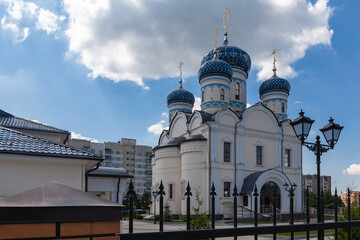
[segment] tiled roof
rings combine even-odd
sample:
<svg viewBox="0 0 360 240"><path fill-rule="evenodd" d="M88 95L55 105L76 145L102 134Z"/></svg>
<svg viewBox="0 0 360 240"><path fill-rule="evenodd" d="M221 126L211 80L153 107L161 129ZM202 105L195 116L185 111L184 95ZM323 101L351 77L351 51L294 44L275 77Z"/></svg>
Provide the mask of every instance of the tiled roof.
<svg viewBox="0 0 360 240"><path fill-rule="evenodd" d="M14 116L14 115L8 113L0 109L0 126L7 127L7 128L26 129L31 130L42 131L58 133L70 134L68 131L57 128L33 121Z"/></svg>
<svg viewBox="0 0 360 240"><path fill-rule="evenodd" d="M60 157L81 158L99 160L100 162L101 158L89 152L77 149L59 144L43 139L31 136L6 128L0 126L0 153L12 153L25 154L40 155Z"/></svg>

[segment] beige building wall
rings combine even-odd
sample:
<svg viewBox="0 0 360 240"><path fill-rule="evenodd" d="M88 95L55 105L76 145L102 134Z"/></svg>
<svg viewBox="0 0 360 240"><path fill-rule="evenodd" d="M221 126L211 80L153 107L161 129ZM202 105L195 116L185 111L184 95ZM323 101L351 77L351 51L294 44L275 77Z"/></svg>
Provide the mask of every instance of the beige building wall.
<svg viewBox="0 0 360 240"><path fill-rule="evenodd" d="M2 186L0 189L0 197L4 197L13 194L53 181L57 181L63 184L76 188L80 190L84 190L84 183L85 165L90 161L78 159L80 160L64 158L33 156L17 154L2 154L0 161L1 165L0 170L0 181Z"/></svg>

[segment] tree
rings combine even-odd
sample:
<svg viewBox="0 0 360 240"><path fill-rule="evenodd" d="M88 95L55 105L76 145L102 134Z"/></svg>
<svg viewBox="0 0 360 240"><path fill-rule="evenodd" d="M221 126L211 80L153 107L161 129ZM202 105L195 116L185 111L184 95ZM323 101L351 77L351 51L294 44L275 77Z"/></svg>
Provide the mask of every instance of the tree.
<svg viewBox="0 0 360 240"><path fill-rule="evenodd" d="M171 221L171 212L170 207L168 201L166 201L164 208L165 208L164 213L164 221Z"/></svg>
<svg viewBox="0 0 360 240"><path fill-rule="evenodd" d="M150 204L150 193L146 191L145 190L141 197L141 208L144 209L148 209Z"/></svg>
<svg viewBox="0 0 360 240"><path fill-rule="evenodd" d="M355 202L351 204L350 214L351 212L351 220L359 220L359 207L357 202ZM348 238L347 229L341 228L343 229L338 229L338 240L347 240ZM359 239L359 229L358 227L356 228L351 228L350 235L350 239ZM339 221L347 221L348 215L348 211L346 207L345 210L344 215L339 218Z"/></svg>
<svg viewBox="0 0 360 240"><path fill-rule="evenodd" d="M209 229L211 228L210 223L211 222L210 219L205 212L201 213L200 214L200 210L204 203L203 199L200 199L200 191L201 190L197 189L195 191L195 200L197 203L197 207L193 206L192 207L193 210L195 214L191 218L190 224L190 228L191 230L204 229Z"/></svg>

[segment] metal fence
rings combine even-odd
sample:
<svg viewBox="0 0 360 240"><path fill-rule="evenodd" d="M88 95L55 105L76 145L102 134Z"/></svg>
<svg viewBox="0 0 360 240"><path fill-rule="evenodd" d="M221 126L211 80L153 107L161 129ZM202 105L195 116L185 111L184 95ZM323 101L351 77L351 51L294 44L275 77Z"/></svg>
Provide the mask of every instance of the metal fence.
<svg viewBox="0 0 360 240"><path fill-rule="evenodd" d="M345 234L348 240L352 240L359 239L360 230L355 237L351 235L351 229L360 229L360 220L352 220L352 218L356 218L360 219L360 216L354 216L351 211L350 192L348 188L347 201L347 212L340 220L338 217L338 196L335 190L334 201L334 219L330 221L324 222L324 211L321 209L324 205L324 198L322 193L320 197L320 212L322 212L320 222L316 223L310 223L310 219L309 192L307 191L305 196L306 208L306 218L304 223L294 224L294 219L293 204L290 202L290 214L289 225L277 225L277 218L278 212L276 206L277 195L273 192L272 211L272 225L262 225L258 226L258 204L259 193L256 185L253 195L255 199L254 210L254 226L244 227L238 227L237 222L237 198L239 195L235 185L233 192L234 209L233 210L234 218L233 227L229 228L215 229L215 203L216 190L213 183L210 194L211 198L211 210L210 215L211 229L193 230L190 223L191 217L190 212L192 191L188 182L185 195L186 199L186 230L182 231L163 231L164 221L163 223L164 215L163 209L164 207L164 187L161 181L158 193L160 198L160 205L159 232L144 232L134 233L133 217L134 217L133 201L135 193L133 184L130 181L128 194L129 196L129 226L128 233L119 233L79 236L72 236L62 237L58 234L56 238L50 239L75 239L79 238L92 240L101 237L113 237L110 239L133 240L145 240L186 239L213 239L223 237L232 237L235 239L242 236L254 236L254 240L258 240L258 235L267 234L271 234L273 239L277 239L277 234L282 233L290 233L290 239L294 239L294 232L306 232L304 239L310 239L310 231L317 231L317 235L318 239L324 239L324 230L329 229L334 229L334 240L338 239L340 231L342 232L342 240ZM293 195L289 194L289 202L293 200ZM29 240L32 238L24 238L20 240ZM360 196L356 203L360 203ZM50 238L41 238L45 240ZM60 229L56 231L60 233Z"/></svg>
<svg viewBox="0 0 360 240"><path fill-rule="evenodd" d="M334 217L333 221L324 222L324 194L321 190L319 211L321 215L319 223L310 223L309 191L307 190L305 195L306 209L306 217L303 224L294 224L293 197L293 192L289 193L290 208L289 210L290 214L289 225L277 225L277 220L278 210L276 205L277 195L274 188L272 199L272 226L258 226L258 213L259 208L258 203L259 193L256 185L253 193L254 201L254 227L242 227L238 228L237 223L237 203L238 191L235 185L233 192L233 228L215 229L215 203L216 190L213 183L210 191L211 201L211 210L210 214L211 224L211 229L205 229L199 230L191 229L190 224L191 218L190 211L191 205L190 198L192 194L189 182L185 192L186 202L186 231L169 231L163 232L163 199L165 194L163 185L161 181L158 193L160 197L159 226L159 232L133 233L133 210L132 195L135 193L133 184L130 182L128 193L130 197L129 208L129 233L123 233L119 234L120 238L126 240L154 239L158 240L167 239L205 239L209 238L213 239L221 237L234 237L235 240L239 236L254 236L254 239L257 240L259 234L271 234L275 240L278 233L290 233L290 239L294 239L294 232L298 232L302 231L306 232L306 239L310 239L310 231L316 230L318 239L324 239L324 231L327 229L334 229L334 240L338 239L339 233L339 228L343 231L347 232L347 239L351 240L355 240L351 233L351 228L360 228L360 220L352 220L352 215L350 199L350 191L348 188L347 201L347 219L340 219L344 221L339 221L338 214L338 196L336 190L334 196ZM357 203L360 204L360 196ZM360 239L358 235L355 239Z"/></svg>

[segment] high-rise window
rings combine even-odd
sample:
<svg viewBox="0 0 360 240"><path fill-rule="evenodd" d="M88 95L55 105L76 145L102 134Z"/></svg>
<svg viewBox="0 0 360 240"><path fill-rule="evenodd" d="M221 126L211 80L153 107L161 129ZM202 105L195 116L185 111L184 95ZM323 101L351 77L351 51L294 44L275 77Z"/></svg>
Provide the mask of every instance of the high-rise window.
<svg viewBox="0 0 360 240"><path fill-rule="evenodd" d="M285 111L285 104L283 102L281 105L281 110L283 114Z"/></svg>
<svg viewBox="0 0 360 240"><path fill-rule="evenodd" d="M202 91L202 98L201 99L203 103L205 100L205 93L206 92Z"/></svg>
<svg viewBox="0 0 360 240"><path fill-rule="evenodd" d="M256 165L263 165L263 147L261 146L256 146Z"/></svg>
<svg viewBox="0 0 360 240"><path fill-rule="evenodd" d="M291 150L289 149L285 149L284 164L285 167L291 167L291 156L290 158L291 154Z"/></svg>
<svg viewBox="0 0 360 240"><path fill-rule="evenodd" d="M224 182L224 197L230 197L230 182Z"/></svg>
<svg viewBox="0 0 360 240"><path fill-rule="evenodd" d="M240 94L240 84L237 82L235 85L235 99L238 100L239 100Z"/></svg>
<svg viewBox="0 0 360 240"><path fill-rule="evenodd" d="M223 88L221 88L220 93L221 91L220 96L220 100L224 100L224 98L225 92Z"/></svg>
<svg viewBox="0 0 360 240"><path fill-rule="evenodd" d="M224 160L222 161L226 162L230 162L230 146L231 146L229 142L224 142Z"/></svg>

